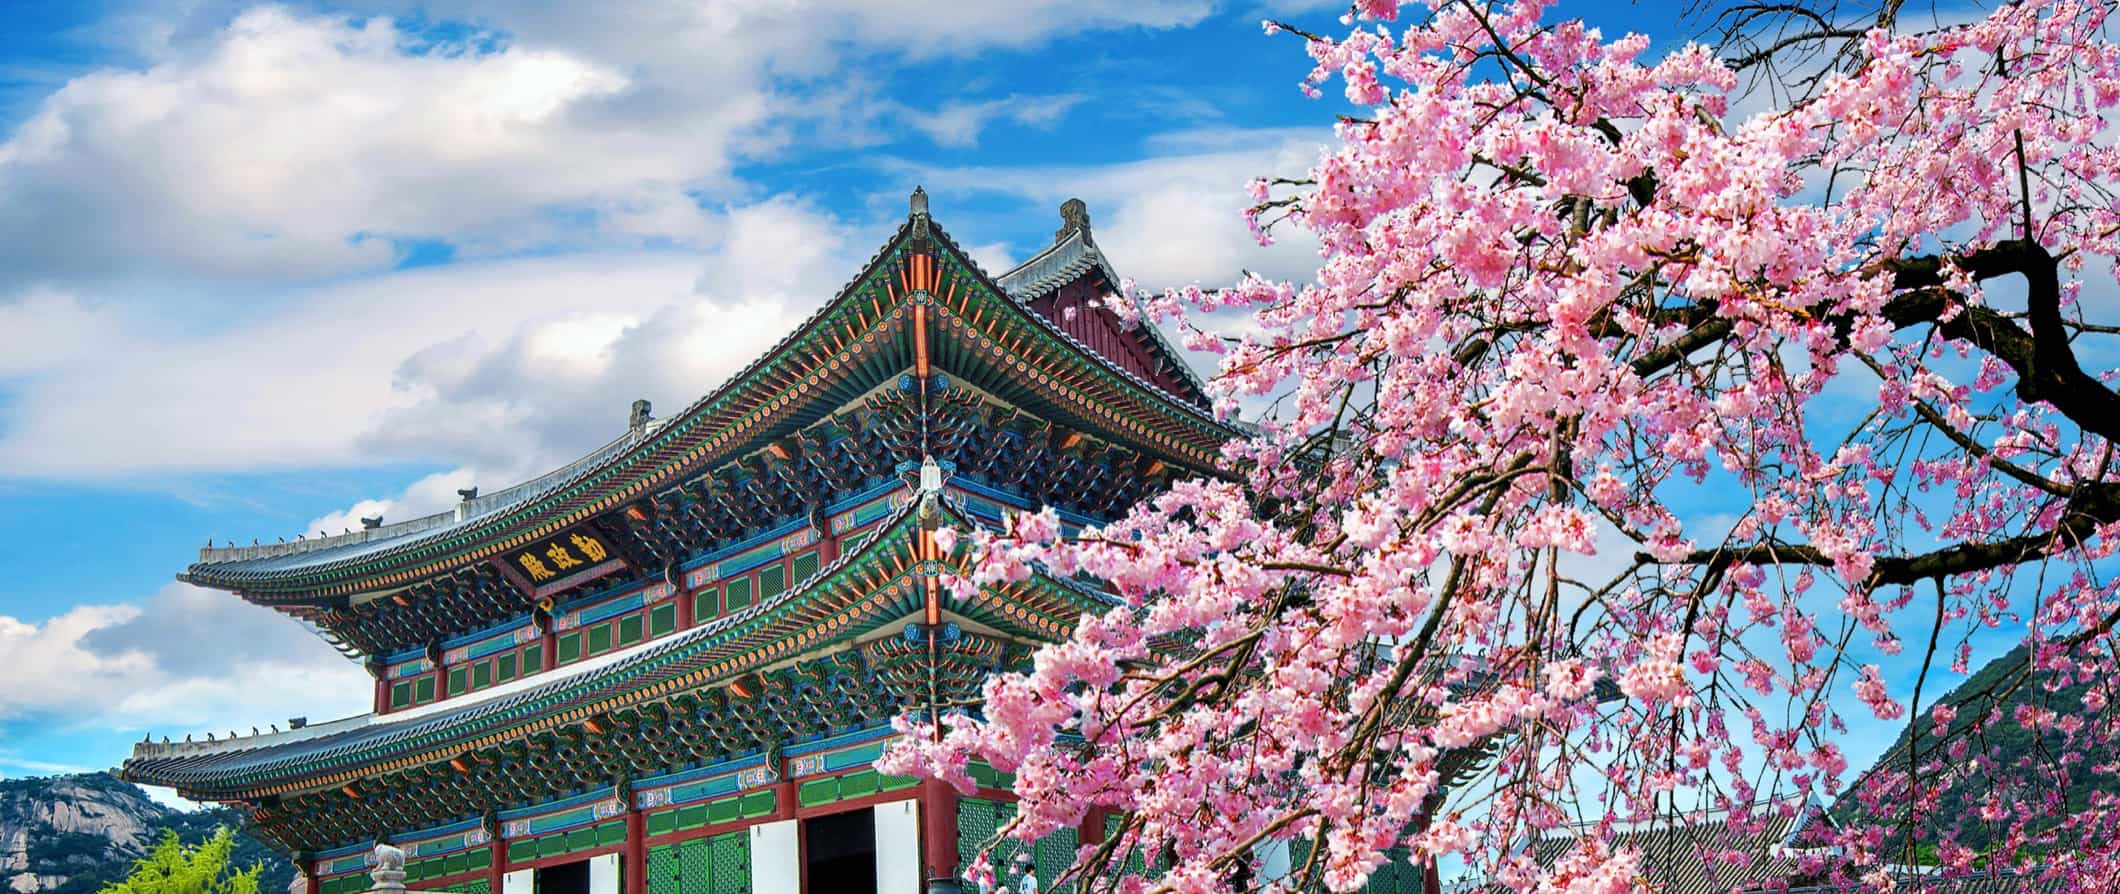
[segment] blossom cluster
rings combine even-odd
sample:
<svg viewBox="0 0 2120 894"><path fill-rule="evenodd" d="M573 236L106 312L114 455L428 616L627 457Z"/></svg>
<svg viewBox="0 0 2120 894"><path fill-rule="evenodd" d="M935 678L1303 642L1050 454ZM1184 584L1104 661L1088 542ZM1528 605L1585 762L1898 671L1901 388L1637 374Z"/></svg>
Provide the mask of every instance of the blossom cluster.
<svg viewBox="0 0 2120 894"><path fill-rule="evenodd" d="M1225 447L1221 477L1180 484L1111 524L1066 537L1050 512L943 540L975 569L950 584L964 589L1047 571L1103 580L1118 603L985 688L980 710L946 716L943 730L909 719L883 766L957 781L973 757L1014 774L1021 841L1116 816L1116 834L1081 851L1075 878L1117 891L1356 890L1388 859L1455 860L1516 891L1639 891L1645 859L1618 834L1622 826L1715 812L1737 831L1822 801L1851 806L1801 864L1810 877L1890 887L1888 866L1931 846L1945 873L2013 871L2087 891L2120 872L2120 798L2073 804L2036 780L2056 767L2113 781L2120 723L2112 711L2119 598L2109 562L2120 514L2112 370L2085 369L2112 328L2084 322L2086 282L2107 289L2120 235L2120 157L2107 120L2120 97L2120 60L2105 2L2029 0L1927 28L1887 19L1822 56L1815 73L1745 92L1754 72L1698 45L1666 49L1553 16L1549 1L1396 3L1361 0L1340 37L1304 35L1313 94L1338 81L1352 114L1306 179L1252 186L1258 209L1317 238L1323 259L1314 280L1175 291L1139 303L1219 356L1217 407L1273 397L1277 412ZM1990 630L2028 644L2013 683L2070 695L2011 712L1936 702ZM1858 780L1847 777L1852 725L1909 722L1922 733ZM1983 733L2007 725L2055 744L2045 759L1988 754ZM1213 335L1214 316L1247 314L1243 335ZM1959 816L1943 806L1976 795L1984 808ZM1723 850L1699 858L1737 868L1747 856ZM1129 856L1162 871L1121 873Z"/></svg>

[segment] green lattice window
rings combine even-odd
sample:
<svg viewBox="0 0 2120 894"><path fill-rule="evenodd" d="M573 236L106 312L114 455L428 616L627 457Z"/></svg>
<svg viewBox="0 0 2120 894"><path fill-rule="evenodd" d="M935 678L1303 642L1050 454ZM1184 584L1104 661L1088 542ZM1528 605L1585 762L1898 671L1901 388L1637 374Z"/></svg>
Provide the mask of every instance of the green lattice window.
<svg viewBox="0 0 2120 894"><path fill-rule="evenodd" d="M818 572L820 565L820 560L817 551L812 550L796 555L791 563L791 580L798 584L806 581Z"/></svg>
<svg viewBox="0 0 2120 894"><path fill-rule="evenodd" d="M648 848L646 866L648 894L681 894L683 888L676 844Z"/></svg>
<svg viewBox="0 0 2120 894"><path fill-rule="evenodd" d="M712 882L711 859L714 843L712 839L696 839L678 844L678 869L681 888L677 894L699 894L710 890Z"/></svg>
<svg viewBox="0 0 2120 894"><path fill-rule="evenodd" d="M787 584L786 569L778 564L764 569L759 572L759 598L762 600L774 597L785 591Z"/></svg>
<svg viewBox="0 0 2120 894"><path fill-rule="evenodd" d="M495 675L497 683L506 683L514 679L517 674L517 655L511 652L498 657L495 662L496 671Z"/></svg>
<svg viewBox="0 0 2120 894"><path fill-rule="evenodd" d="M990 863L1011 889L1015 889L1017 856L1024 851L1024 844L1012 839L993 841L999 830L1012 819L1016 811L1015 805L983 799L970 798L959 801L957 822L959 835L960 866L969 866L988 843L995 845L989 853ZM1072 883L1056 886L1052 883L1072 865L1079 842L1077 829L1064 829L1042 838L1031 846L1032 865L1042 884L1040 890L1052 894L1073 894L1075 889Z"/></svg>
<svg viewBox="0 0 2120 894"><path fill-rule="evenodd" d="M738 578L727 582L724 586L726 597L725 602L727 611L734 612L747 606L751 603L752 586L749 578Z"/></svg>
<svg viewBox="0 0 2120 894"><path fill-rule="evenodd" d="M697 593L694 599L694 617L695 623L706 621L719 615L719 588L710 587L704 589Z"/></svg>
<svg viewBox="0 0 2120 894"><path fill-rule="evenodd" d="M581 659L582 635L580 631L573 631L562 635L558 639L556 645L557 662L562 665Z"/></svg>
<svg viewBox="0 0 2120 894"><path fill-rule="evenodd" d="M407 707L412 703L413 691L412 683L408 680L394 684L390 691L390 707L394 709Z"/></svg>
<svg viewBox="0 0 2120 894"><path fill-rule="evenodd" d="M601 654L609 650L612 645L612 624L604 623L587 629L587 654L593 656Z"/></svg>
<svg viewBox="0 0 2120 894"><path fill-rule="evenodd" d="M843 539L841 548L842 554L850 554L859 551L873 535L873 530L868 530L851 535Z"/></svg>
<svg viewBox="0 0 2120 894"><path fill-rule="evenodd" d="M1153 873L1137 840L1128 848L1121 871L1123 875L1155 876L1161 874L1160 860ZM1106 816L1105 834L1107 842L1119 833L1123 821L1117 816Z"/></svg>
<svg viewBox="0 0 2120 894"><path fill-rule="evenodd" d="M472 667L472 688L477 689L485 688L493 684L493 661L482 661Z"/></svg>
<svg viewBox="0 0 2120 894"><path fill-rule="evenodd" d="M1037 841L1032 847L1033 865L1042 885L1039 890L1053 894L1073 894L1075 887L1073 883L1055 886L1051 884L1073 865L1079 843L1079 835L1076 829L1069 828L1057 831Z"/></svg>
<svg viewBox="0 0 2120 894"><path fill-rule="evenodd" d="M618 630L617 641L620 646L632 645L641 641L643 637L643 617L637 613L620 619L617 624Z"/></svg>
<svg viewBox="0 0 2120 894"><path fill-rule="evenodd" d="M453 696L460 695L467 691L469 679L468 669L460 666L447 671L448 689L449 695Z"/></svg>
<svg viewBox="0 0 2120 894"><path fill-rule="evenodd" d="M435 684L436 676L428 675L418 679L415 684L414 704L422 704L433 700L435 696Z"/></svg>
<svg viewBox="0 0 2120 894"><path fill-rule="evenodd" d="M664 636L674 632L676 625L676 603L667 602L652 608L648 615L650 635L656 637Z"/></svg>
<svg viewBox="0 0 2120 894"><path fill-rule="evenodd" d="M709 883L706 894L750 894L751 883L748 831L737 831L712 838L709 850Z"/></svg>
<svg viewBox="0 0 2120 894"><path fill-rule="evenodd" d="M528 676L539 672L543 669L542 664L543 660L542 645L534 643L524 647L521 653L521 667L520 672L522 676Z"/></svg>

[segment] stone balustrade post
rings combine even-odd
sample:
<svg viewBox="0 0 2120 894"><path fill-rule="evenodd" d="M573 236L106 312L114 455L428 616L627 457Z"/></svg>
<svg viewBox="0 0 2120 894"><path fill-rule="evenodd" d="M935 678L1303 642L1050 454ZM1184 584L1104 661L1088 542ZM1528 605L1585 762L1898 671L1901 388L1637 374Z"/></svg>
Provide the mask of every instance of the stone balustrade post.
<svg viewBox="0 0 2120 894"><path fill-rule="evenodd" d="M405 855L402 850L387 844L378 844L373 851L374 867L370 872L372 883L368 891L372 894L404 894L407 890L404 884L406 873L404 867Z"/></svg>

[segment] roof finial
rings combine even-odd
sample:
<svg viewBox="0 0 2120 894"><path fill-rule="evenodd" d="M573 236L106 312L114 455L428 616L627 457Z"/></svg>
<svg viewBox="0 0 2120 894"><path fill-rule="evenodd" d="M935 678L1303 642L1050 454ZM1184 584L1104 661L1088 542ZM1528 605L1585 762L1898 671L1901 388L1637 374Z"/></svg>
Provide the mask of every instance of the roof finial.
<svg viewBox="0 0 2120 894"><path fill-rule="evenodd" d="M1056 233L1055 242L1063 240L1072 232L1079 231L1083 234L1084 240L1088 240L1090 229L1090 219L1086 204L1080 198L1071 198L1062 203L1060 209L1063 225Z"/></svg>
<svg viewBox="0 0 2120 894"><path fill-rule="evenodd" d="M930 220L928 198L923 187L917 186L910 196L910 211L909 220L913 239L923 242L929 238Z"/></svg>
<svg viewBox="0 0 2120 894"><path fill-rule="evenodd" d="M643 399L633 401L630 412L628 425L629 431L638 432L645 430L647 425L653 418L651 401Z"/></svg>

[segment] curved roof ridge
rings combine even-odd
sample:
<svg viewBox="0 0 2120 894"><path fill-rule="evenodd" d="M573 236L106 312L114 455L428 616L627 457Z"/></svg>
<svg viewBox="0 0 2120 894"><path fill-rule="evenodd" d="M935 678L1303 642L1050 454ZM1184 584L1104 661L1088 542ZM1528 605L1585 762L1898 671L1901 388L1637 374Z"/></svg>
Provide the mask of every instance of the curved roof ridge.
<svg viewBox="0 0 2120 894"><path fill-rule="evenodd" d="M1026 311L1025 316L1047 333L1074 348L1108 371L1214 427L1225 429L1233 435L1242 432L1215 416L1211 406L1205 408L1158 385L1114 362L1039 313ZM1020 306L1024 303L983 270L938 223L934 228L934 235L978 276ZM1192 375L1189 367L1178 361L1188 377ZM1153 326L1146 327L1160 339Z"/></svg>
<svg viewBox="0 0 2120 894"><path fill-rule="evenodd" d="M907 238L927 238L965 263L975 278L1021 311L1028 324L1075 351L1087 361L1188 420L1208 436L1232 437L1242 433L1241 428L1217 418L1212 408L1174 394L1097 352L1044 316L1025 307L990 277L937 222L921 211L914 212L893 232L837 293L740 370L666 420L653 436L620 440L592 460L574 464L537 479L536 491L520 491L520 498L458 523L433 525L395 537L368 540L333 551L317 548L246 558L201 560L178 579L238 590L286 572L331 575L361 562L393 562L444 535L492 539L503 536L535 502L632 462L647 459L653 442L675 427L692 425L708 406L724 398L786 352L846 300Z"/></svg>
<svg viewBox="0 0 2120 894"><path fill-rule="evenodd" d="M732 387L740 384L829 312L843 296L851 292L900 241L912 224L912 219L902 224L837 292L753 360L680 410L646 432L630 432L587 457L510 489L518 490L533 482L544 485L505 505L497 505L481 514L467 517L461 524L429 523L415 530L410 526L453 515L453 511L402 523L406 534L429 535L439 530L452 530L485 522L506 510L561 488L595 472L675 421L696 413ZM355 551L325 560L328 564L346 561L420 542L427 537L402 536L394 538L365 538L360 545L374 544L376 549ZM199 564L277 557L319 549L249 554L244 551L266 549L266 547L235 547L236 556L209 558L203 549ZM358 537L381 528L339 537ZM188 580L189 574L179 574L179 580ZM249 570L272 570L254 567Z"/></svg>
<svg viewBox="0 0 2120 894"><path fill-rule="evenodd" d="M1019 302L1028 302L1092 270L1097 270L1116 287L1124 281L1095 243L1086 228L1065 229L1054 243L992 280L1011 298ZM1134 325L1145 330L1154 345L1176 369L1179 376L1206 400L1210 394L1208 388L1175 345L1148 318L1140 301L1122 292L1114 293L1133 306L1139 316Z"/></svg>
<svg viewBox="0 0 2120 894"><path fill-rule="evenodd" d="M642 428L630 429L586 454L552 470L507 487L460 502L456 507L403 521L314 539L264 545L201 548L199 563L252 560L310 553L346 546L376 543L469 523L562 486L580 472L599 465L657 432L668 420L652 420Z"/></svg>
<svg viewBox="0 0 2120 894"><path fill-rule="evenodd" d="M182 745L138 742L126 769L129 779L136 771L130 766L137 761L190 760L205 757L224 757L329 738L344 738L328 747L327 752L399 742L438 733L453 724L485 717L524 703L558 695L567 688L597 676L614 683L666 655L762 616L820 585L857 560L884 546L885 537L871 537L860 549L842 554L798 585L732 613L640 647L617 651L470 695L391 713L357 715L327 724L331 728L315 735L295 737L285 733ZM875 528L880 531L895 528L920 509L918 497L897 508ZM165 779L179 786L188 767L176 766L174 775L153 774L153 783ZM281 764L317 753L311 748L298 753L263 758Z"/></svg>

